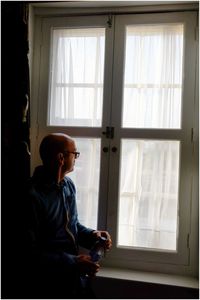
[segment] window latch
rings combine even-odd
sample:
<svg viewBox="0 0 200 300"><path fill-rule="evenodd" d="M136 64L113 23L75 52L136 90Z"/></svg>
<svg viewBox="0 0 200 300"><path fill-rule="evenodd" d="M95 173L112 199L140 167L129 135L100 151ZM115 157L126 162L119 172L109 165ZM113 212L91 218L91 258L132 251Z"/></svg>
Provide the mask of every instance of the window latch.
<svg viewBox="0 0 200 300"><path fill-rule="evenodd" d="M112 15L110 15L109 14L107 23L109 28L112 28Z"/></svg>
<svg viewBox="0 0 200 300"><path fill-rule="evenodd" d="M106 131L103 131L102 134L103 134L107 137L105 138L112 139L114 138L114 127L111 127L107 126L106 129Z"/></svg>

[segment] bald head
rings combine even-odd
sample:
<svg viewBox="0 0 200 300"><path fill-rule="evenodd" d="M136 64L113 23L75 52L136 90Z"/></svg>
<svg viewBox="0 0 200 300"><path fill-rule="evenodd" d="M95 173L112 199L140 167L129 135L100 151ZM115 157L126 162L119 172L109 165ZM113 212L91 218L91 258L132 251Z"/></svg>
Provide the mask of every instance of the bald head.
<svg viewBox="0 0 200 300"><path fill-rule="evenodd" d="M40 154L40 156L42 160L44 165L48 165L51 161L55 159L57 154L61 152L65 151L70 144L74 144L74 140L69 136L65 134L59 133L53 133L44 137L40 145L40 150L39 148Z"/></svg>

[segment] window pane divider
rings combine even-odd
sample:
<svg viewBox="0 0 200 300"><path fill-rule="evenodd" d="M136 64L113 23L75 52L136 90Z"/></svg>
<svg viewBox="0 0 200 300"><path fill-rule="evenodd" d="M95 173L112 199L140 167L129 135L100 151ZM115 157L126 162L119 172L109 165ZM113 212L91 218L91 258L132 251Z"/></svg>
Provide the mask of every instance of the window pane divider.
<svg viewBox="0 0 200 300"><path fill-rule="evenodd" d="M56 83L55 86L58 87L75 87L79 88L82 87L86 88L84 87L93 88L102 88L103 86L103 84L99 83L101 84L95 83Z"/></svg>
<svg viewBox="0 0 200 300"><path fill-rule="evenodd" d="M185 131L182 129L152 129L148 128L144 129L122 128L119 131L119 135L123 137L124 138L137 138L146 139L144 138L153 139L164 139L181 140L185 140L186 138Z"/></svg>

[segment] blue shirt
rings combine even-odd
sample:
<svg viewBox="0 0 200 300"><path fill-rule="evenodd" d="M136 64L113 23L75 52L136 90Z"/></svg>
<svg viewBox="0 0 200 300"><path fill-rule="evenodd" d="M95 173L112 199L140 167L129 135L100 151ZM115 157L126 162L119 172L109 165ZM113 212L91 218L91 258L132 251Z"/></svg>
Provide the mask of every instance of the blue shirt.
<svg viewBox="0 0 200 300"><path fill-rule="evenodd" d="M78 253L79 245L89 249L95 241L92 234L93 229L88 228L81 224L78 219L76 200L76 192L74 184L70 178L65 177L60 184L56 184L49 175L43 166L38 166L28 184L27 202L28 206L27 212L28 234L28 240L29 250L32 257L32 261L37 264L47 265L54 268L60 267L64 269L70 266L72 267L76 265L76 257Z"/></svg>

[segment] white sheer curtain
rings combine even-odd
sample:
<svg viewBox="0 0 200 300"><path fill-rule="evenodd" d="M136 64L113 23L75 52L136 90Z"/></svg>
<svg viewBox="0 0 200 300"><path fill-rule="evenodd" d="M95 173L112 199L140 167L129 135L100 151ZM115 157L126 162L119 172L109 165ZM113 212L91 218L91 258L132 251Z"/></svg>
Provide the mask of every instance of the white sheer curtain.
<svg viewBox="0 0 200 300"><path fill-rule="evenodd" d="M49 125L88 126L97 127L101 126L102 117L103 89L104 58L105 44L105 28L85 28L81 29L55 29L52 31L51 64L50 78L49 109Z"/></svg>
<svg viewBox="0 0 200 300"><path fill-rule="evenodd" d="M176 250L177 244L178 226L178 195L179 173L179 156L180 148L179 141L168 141L148 140L148 131L146 140L122 140L121 155L121 172L118 226L118 245L159 249ZM170 129L181 128L181 110L182 76L183 36L183 24L160 24L154 25L128 26L126 32L126 51L123 104L123 119L122 126L132 128L149 128Z"/></svg>
<svg viewBox="0 0 200 300"><path fill-rule="evenodd" d="M183 46L183 24L165 24L163 25L148 25L128 26L126 33L126 50L125 71L124 84L123 127L148 128L181 128L181 104L182 82L182 68Z"/></svg>
<svg viewBox="0 0 200 300"><path fill-rule="evenodd" d="M178 189L179 167L179 150L180 146L178 141L134 140L122 140L121 154L122 152L121 163L120 198L118 233L118 244L124 246L129 246L176 250L177 227L178 219Z"/></svg>
<svg viewBox="0 0 200 300"><path fill-rule="evenodd" d="M149 140L147 132L147 138L142 140L122 139L121 150L121 158L118 227L118 245L123 246L176 250L176 241L178 233L178 192L179 170L179 154L180 148L179 141L167 141ZM156 128L173 130L181 127L182 64L183 48L183 24L161 24L157 25L147 25L127 26L126 36L122 128ZM55 28L52 32L50 82L49 95L49 125L101 127L102 122L103 86L105 39L105 28L59 29ZM76 184L79 215L81 222L96 229L97 219L99 186L100 144L100 139L76 139L81 155L76 162L75 171L71 174Z"/></svg>
<svg viewBox="0 0 200 300"><path fill-rule="evenodd" d="M80 157L76 161L74 171L67 175L74 181L76 185L77 195L77 205L79 217L80 222L86 226L96 229L97 227L98 202L99 194L99 186L100 164L100 148L101 146L100 139L90 138L76 138L77 151L80 151Z"/></svg>

